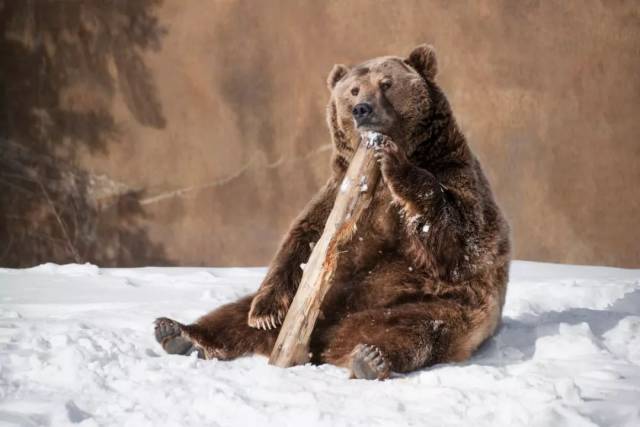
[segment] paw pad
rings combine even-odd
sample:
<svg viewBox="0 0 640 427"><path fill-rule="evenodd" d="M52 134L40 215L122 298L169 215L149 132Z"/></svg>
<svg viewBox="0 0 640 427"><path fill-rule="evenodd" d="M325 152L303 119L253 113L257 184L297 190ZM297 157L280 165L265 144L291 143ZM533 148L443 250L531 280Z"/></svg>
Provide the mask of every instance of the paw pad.
<svg viewBox="0 0 640 427"><path fill-rule="evenodd" d="M174 338L181 335L181 328L179 323L175 321L168 318L159 318L154 321L155 327L155 337L157 341L161 344L170 338Z"/></svg>
<svg viewBox="0 0 640 427"><path fill-rule="evenodd" d="M389 363L381 351L377 346L365 344L360 344L355 347L352 353L352 361L351 366L352 374L355 378L364 379L384 379L389 377L390 371Z"/></svg>

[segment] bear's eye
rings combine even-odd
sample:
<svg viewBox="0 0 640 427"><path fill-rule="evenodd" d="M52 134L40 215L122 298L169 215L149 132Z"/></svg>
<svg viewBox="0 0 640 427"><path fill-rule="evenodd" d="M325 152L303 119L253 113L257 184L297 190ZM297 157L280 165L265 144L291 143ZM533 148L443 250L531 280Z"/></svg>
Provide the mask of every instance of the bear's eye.
<svg viewBox="0 0 640 427"><path fill-rule="evenodd" d="M386 90L390 88L392 85L392 83L390 79L382 79L379 85L382 90Z"/></svg>
<svg viewBox="0 0 640 427"><path fill-rule="evenodd" d="M357 87L355 87L351 89L351 93L353 96L357 96L359 92L359 88Z"/></svg>

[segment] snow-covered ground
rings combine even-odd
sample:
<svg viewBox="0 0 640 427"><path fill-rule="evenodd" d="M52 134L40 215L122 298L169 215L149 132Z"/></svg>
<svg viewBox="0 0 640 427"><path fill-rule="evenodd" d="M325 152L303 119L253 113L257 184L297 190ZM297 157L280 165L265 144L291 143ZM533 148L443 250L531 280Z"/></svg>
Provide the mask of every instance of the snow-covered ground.
<svg viewBox="0 0 640 427"><path fill-rule="evenodd" d="M24 270L0 269L0 425L37 425L188 426L314 426L468 425L473 426L640 426L640 270L569 266L515 261L501 331L467 363L442 365L379 383L348 379L346 370L330 366L304 366L288 369L272 368L263 357L249 357L229 362L165 355L152 336L152 321L160 315L188 321L257 288L265 269L142 268L138 269L100 269L91 265L44 265Z"/></svg>

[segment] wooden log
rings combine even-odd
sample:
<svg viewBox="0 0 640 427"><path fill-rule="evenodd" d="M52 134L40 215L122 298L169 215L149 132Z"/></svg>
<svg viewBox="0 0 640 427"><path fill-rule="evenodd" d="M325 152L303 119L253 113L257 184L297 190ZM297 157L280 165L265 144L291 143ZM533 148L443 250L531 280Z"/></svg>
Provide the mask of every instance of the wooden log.
<svg viewBox="0 0 640 427"><path fill-rule="evenodd" d="M306 265L296 294L287 313L269 360L270 364L282 367L288 367L309 362L309 340L317 319L322 302L331 285L340 255L340 247L352 238L356 230L358 220L371 202L380 178L380 170L375 158L373 147L381 141L382 135L375 133L370 133L363 137L351 161L322 234L315 246Z"/></svg>

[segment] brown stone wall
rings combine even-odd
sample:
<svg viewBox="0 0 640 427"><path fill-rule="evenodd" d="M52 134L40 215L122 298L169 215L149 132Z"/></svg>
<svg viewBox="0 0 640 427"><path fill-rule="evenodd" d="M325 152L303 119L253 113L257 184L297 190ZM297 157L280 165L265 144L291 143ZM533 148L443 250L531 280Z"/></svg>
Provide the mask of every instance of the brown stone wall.
<svg viewBox="0 0 640 427"><path fill-rule="evenodd" d="M184 265L266 265L289 223L327 176L330 145L323 112L328 96L324 80L333 63L353 63L382 54L406 54L417 44L428 41L438 49L440 81L512 224L516 258L522 259L640 267L640 8L636 1L328 1L195 1L173 0L0 2L0 150L0 210L0 265L27 265L47 261L89 261L107 265L177 264Z"/></svg>

